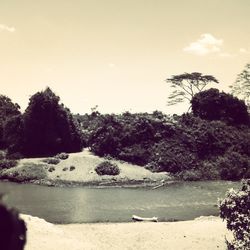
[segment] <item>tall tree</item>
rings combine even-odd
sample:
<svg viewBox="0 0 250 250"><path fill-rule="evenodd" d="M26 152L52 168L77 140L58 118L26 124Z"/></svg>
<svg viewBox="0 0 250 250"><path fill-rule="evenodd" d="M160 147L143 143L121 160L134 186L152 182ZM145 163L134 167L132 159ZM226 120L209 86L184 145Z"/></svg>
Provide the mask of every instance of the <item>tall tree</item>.
<svg viewBox="0 0 250 250"><path fill-rule="evenodd" d="M24 114L24 155L29 156L52 155L56 153L65 151L68 152L73 152L80 151L82 146L81 133L77 123L68 109L64 107L64 105L59 103L60 98L54 94L49 87L45 91L39 92L33 95L30 99L29 105Z"/></svg>
<svg viewBox="0 0 250 250"><path fill-rule="evenodd" d="M226 122L231 125L249 124L249 116L247 111L247 107L244 102L245 101L240 100L232 95L223 92L219 92L219 90L211 88L212 89L206 90L196 94L191 101L193 114L203 119L210 120L221 120Z"/></svg>
<svg viewBox="0 0 250 250"><path fill-rule="evenodd" d="M16 116L20 115L20 110L19 112L20 107L19 105L12 102L10 98L4 95L0 95L0 147L5 147L4 135L5 126L9 119L11 119Z"/></svg>
<svg viewBox="0 0 250 250"><path fill-rule="evenodd" d="M249 63L247 64L246 64L242 72L239 74L238 75L235 82L230 86L232 94L245 101L246 104L249 108L250 104L250 63Z"/></svg>
<svg viewBox="0 0 250 250"><path fill-rule="evenodd" d="M171 88L173 88L173 92L169 95L168 99L168 105L172 105L183 102L186 100L190 102L194 96L195 94L200 92L210 83L219 83L218 81L214 76L210 75L201 75L203 74L196 72L192 72L194 73L186 73L178 75L174 75L170 78L166 79L166 82L170 83Z"/></svg>

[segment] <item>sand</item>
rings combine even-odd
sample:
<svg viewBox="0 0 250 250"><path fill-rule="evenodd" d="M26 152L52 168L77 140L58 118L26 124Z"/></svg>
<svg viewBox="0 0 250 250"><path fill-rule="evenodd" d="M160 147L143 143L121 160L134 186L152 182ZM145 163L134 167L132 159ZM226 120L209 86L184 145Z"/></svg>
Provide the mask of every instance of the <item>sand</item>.
<svg viewBox="0 0 250 250"><path fill-rule="evenodd" d="M13 180L16 171L18 174L17 179L18 181L19 176L23 175L23 168L27 168L27 165L35 165L32 170L32 177L31 182L38 184L52 185L63 184L73 185L77 183L82 185L86 184L93 185L108 185L113 183L117 183L121 185L131 183L141 183L139 184L148 183L161 183L161 181L171 181L172 179L169 174L165 172L157 173L153 173L143 167L116 160L111 160L111 162L116 163L120 170L120 174L116 176L112 176L106 175L100 176L96 173L95 168L101 162L105 161L105 159L94 155L89 151L85 149L83 152L69 154L69 158L61 161L58 165L47 164L43 162L43 158L33 158L21 159L16 167L9 169L3 171L4 175L11 176L11 180ZM74 170L70 171L70 166L74 166ZM30 175L26 170L25 175ZM52 167L54 171L48 171ZM41 173L45 173L42 176Z"/></svg>
<svg viewBox="0 0 250 250"><path fill-rule="evenodd" d="M133 250L131 249L142 250L164 249L171 250L196 250L203 250L226 249L225 238L225 234L228 238L232 237L226 228L226 224L220 218L214 217L206 217L198 219L192 221L156 223L152 222L111 223L82 224L54 225L38 218L25 215L21 215L27 224L28 229L27 234L28 241L25 250L39 250L43 249L50 250L91 250L89 249L98 250L111 250L120 249Z"/></svg>

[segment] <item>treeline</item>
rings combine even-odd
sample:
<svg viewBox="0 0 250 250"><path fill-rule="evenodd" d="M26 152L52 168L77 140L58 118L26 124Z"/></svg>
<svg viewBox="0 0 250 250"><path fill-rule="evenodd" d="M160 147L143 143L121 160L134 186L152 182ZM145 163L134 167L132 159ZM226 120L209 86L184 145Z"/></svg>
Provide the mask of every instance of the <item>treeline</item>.
<svg viewBox="0 0 250 250"><path fill-rule="evenodd" d="M250 177L250 145L249 116L245 103L231 95L221 92L216 89L212 89L198 93L195 95L191 102L192 106L192 112L178 116L168 116L160 112L156 111L152 114L144 113L132 114L128 112L118 115L110 114L106 116L94 111L91 115L76 116L82 126L84 136L86 143L94 153L100 156L111 156L115 158L143 166L153 171L166 171L174 174L185 180L215 179L238 180L242 178Z"/></svg>
<svg viewBox="0 0 250 250"><path fill-rule="evenodd" d="M83 115L72 115L69 109L60 103L60 99L48 88L44 91L38 92L31 97L28 107L23 114L19 111L19 106L15 104L6 96L0 96L0 145L2 149L6 149L9 158L48 156L63 152L74 152L81 151L83 147L89 147L92 152L100 156L108 156L142 166L156 172L167 171L184 180L215 179L237 180L250 177L250 144L249 115L247 111L247 107L244 102L231 95L212 89L198 93L191 99L192 112L181 115L169 116L158 111L151 113L140 113L134 114L127 112L118 115L112 114L103 115L97 111Z"/></svg>

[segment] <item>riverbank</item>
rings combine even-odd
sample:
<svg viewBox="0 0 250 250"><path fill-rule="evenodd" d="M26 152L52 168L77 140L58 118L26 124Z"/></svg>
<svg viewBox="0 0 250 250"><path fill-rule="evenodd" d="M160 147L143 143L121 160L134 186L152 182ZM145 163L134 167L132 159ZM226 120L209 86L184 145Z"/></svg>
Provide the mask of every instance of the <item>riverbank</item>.
<svg viewBox="0 0 250 250"><path fill-rule="evenodd" d="M60 160L59 164L49 164L44 162L44 158L33 158L21 159L16 167L3 170L0 176L1 179L17 182L26 183L31 183L50 186L97 186L155 186L159 185L163 182L171 181L173 179L166 173L154 173L142 167L115 160L109 160L112 162L117 164L120 170L120 174L116 176L111 176L107 175L99 176L95 171L95 167L106 159L93 155L89 150L85 150L82 152L69 154L68 158L64 160Z"/></svg>
<svg viewBox="0 0 250 250"><path fill-rule="evenodd" d="M153 249L184 250L203 250L226 249L225 236L230 239L231 235L226 228L226 223L217 217L203 217L190 221L157 223L151 222L111 223L81 224L56 225L46 222L45 220L27 215L21 215L27 225L27 244L24 250L39 250L43 249L50 250L58 249L63 250L80 250L84 249L103 250L107 249L112 250L134 249L141 250Z"/></svg>

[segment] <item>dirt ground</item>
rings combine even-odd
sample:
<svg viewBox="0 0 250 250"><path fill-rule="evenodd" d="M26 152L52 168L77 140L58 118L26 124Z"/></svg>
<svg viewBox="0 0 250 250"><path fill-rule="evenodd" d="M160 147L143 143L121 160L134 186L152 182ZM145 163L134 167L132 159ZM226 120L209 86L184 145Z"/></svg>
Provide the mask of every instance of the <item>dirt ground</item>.
<svg viewBox="0 0 250 250"><path fill-rule="evenodd" d="M190 221L161 223L147 222L115 223L78 224L60 225L54 225L38 218L26 215L22 215L27 224L28 231L27 232L28 241L25 250L39 250L43 249L50 250L84 250L100 250L130 250L134 249L139 250L165 249L170 250L203 250L226 249L225 237L230 238L231 236L227 230L225 224L220 218L214 217L206 217L196 220Z"/></svg>

